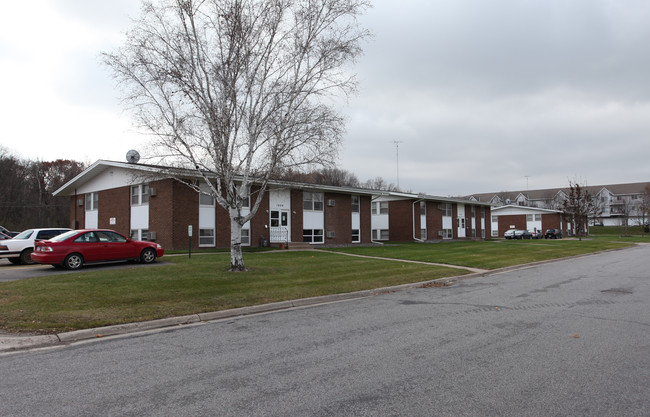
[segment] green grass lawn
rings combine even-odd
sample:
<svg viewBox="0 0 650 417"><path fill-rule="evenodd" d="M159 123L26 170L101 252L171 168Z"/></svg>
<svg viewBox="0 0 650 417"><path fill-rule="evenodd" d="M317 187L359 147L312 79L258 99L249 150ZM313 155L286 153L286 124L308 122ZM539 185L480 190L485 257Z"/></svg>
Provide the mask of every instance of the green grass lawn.
<svg viewBox="0 0 650 417"><path fill-rule="evenodd" d="M16 331L56 332L191 314L328 294L342 293L428 280L467 273L463 270L425 265L359 258L321 252L278 252L268 253L247 253L244 258L249 271L244 273L232 273L225 271L229 264L229 253L165 258L171 265L136 268L86 271L0 283L0 328Z"/></svg>
<svg viewBox="0 0 650 417"><path fill-rule="evenodd" d="M581 241L570 239L548 240L509 240L444 242L431 244L413 243L407 243L387 244L382 246L337 248L331 250L357 254L431 262L487 269L492 269L558 258L579 255L609 249L621 248L630 245L627 243L614 241L610 239L585 239Z"/></svg>

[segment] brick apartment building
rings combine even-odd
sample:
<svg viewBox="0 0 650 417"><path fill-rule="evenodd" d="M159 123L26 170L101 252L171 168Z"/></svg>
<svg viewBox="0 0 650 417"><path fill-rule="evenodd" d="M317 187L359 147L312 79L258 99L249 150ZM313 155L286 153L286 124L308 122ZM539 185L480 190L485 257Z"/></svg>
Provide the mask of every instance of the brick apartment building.
<svg viewBox="0 0 650 417"><path fill-rule="evenodd" d="M558 229L562 231L565 236L571 234L571 223L566 221L566 217L562 211L532 207L513 205L507 205L491 209L491 237L503 237L506 230L515 229L527 230L532 232L541 231L543 234L545 230L552 229Z"/></svg>
<svg viewBox="0 0 650 417"><path fill-rule="evenodd" d="M279 245L361 244L384 240L401 241L421 241L442 239L485 238L486 230L490 230L490 204L464 200L346 187L342 187L282 181L270 183L256 214L242 229L242 245L258 247L262 244ZM208 192L200 193L177 180L161 176L162 168L150 165L99 160L54 193L59 196L70 196L70 226L74 228L105 228L112 229L135 239L156 241L168 249L186 249L191 242L192 247L211 247L226 248L230 246L230 220L227 212L217 204ZM188 170L187 180L196 180ZM190 226L193 234L189 238Z"/></svg>
<svg viewBox="0 0 650 417"><path fill-rule="evenodd" d="M427 241L443 239L483 239L490 236L485 232L490 230L490 219L491 205L487 203L473 202L466 200L435 196L390 192L389 195L376 197L372 204L372 234L373 240L412 241Z"/></svg>

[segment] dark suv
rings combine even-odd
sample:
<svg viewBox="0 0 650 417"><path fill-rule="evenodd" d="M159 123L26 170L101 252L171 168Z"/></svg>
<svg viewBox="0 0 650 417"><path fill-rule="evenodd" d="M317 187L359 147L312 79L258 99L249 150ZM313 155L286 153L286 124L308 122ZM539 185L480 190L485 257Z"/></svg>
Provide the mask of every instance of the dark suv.
<svg viewBox="0 0 650 417"><path fill-rule="evenodd" d="M557 229L547 229L545 234L544 237L546 239L555 239L562 238L562 234L561 230Z"/></svg>

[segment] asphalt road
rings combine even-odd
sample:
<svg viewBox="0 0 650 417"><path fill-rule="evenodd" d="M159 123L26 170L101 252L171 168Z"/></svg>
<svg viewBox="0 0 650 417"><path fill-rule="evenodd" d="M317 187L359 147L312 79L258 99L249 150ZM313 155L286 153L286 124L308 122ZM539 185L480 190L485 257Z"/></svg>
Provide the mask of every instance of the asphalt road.
<svg viewBox="0 0 650 417"><path fill-rule="evenodd" d="M356 300L209 323L125 337L100 339L64 347L0 356L0 416L90 415L213 416L648 416L650 408L650 245L456 282L451 287L415 289Z"/></svg>
<svg viewBox="0 0 650 417"><path fill-rule="evenodd" d="M0 282L14 281L28 278L52 275L89 272L90 271L130 267L148 267L156 265L163 265L165 261L158 261L154 264L142 264L130 262L118 262L101 264L85 265L81 270L75 271L70 271L63 269L57 269L50 265L35 264L31 265L16 265L12 264L6 259L0 257Z"/></svg>

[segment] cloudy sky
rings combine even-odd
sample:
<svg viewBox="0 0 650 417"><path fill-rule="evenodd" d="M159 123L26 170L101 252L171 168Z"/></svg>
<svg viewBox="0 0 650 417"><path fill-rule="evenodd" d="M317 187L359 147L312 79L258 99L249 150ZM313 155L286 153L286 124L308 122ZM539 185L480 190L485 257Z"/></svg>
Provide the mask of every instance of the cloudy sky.
<svg viewBox="0 0 650 417"><path fill-rule="evenodd" d="M361 181L381 175L389 182L397 183L396 140L399 144L399 184L404 189L438 195L460 195L482 192L560 187L575 179L590 185L650 181L650 2L645 0L376 0L362 21L374 34L356 68L362 87L345 110L349 122L339 165L355 173ZM49 160L66 157L92 163L98 159L123 160L128 149L146 149L146 138L132 129L130 115L122 109L110 71L99 63L99 53L120 45L125 31L139 10L136 0L31 0L29 11L19 2L4 2L0 39L0 118L2 125L0 144L23 158Z"/></svg>

